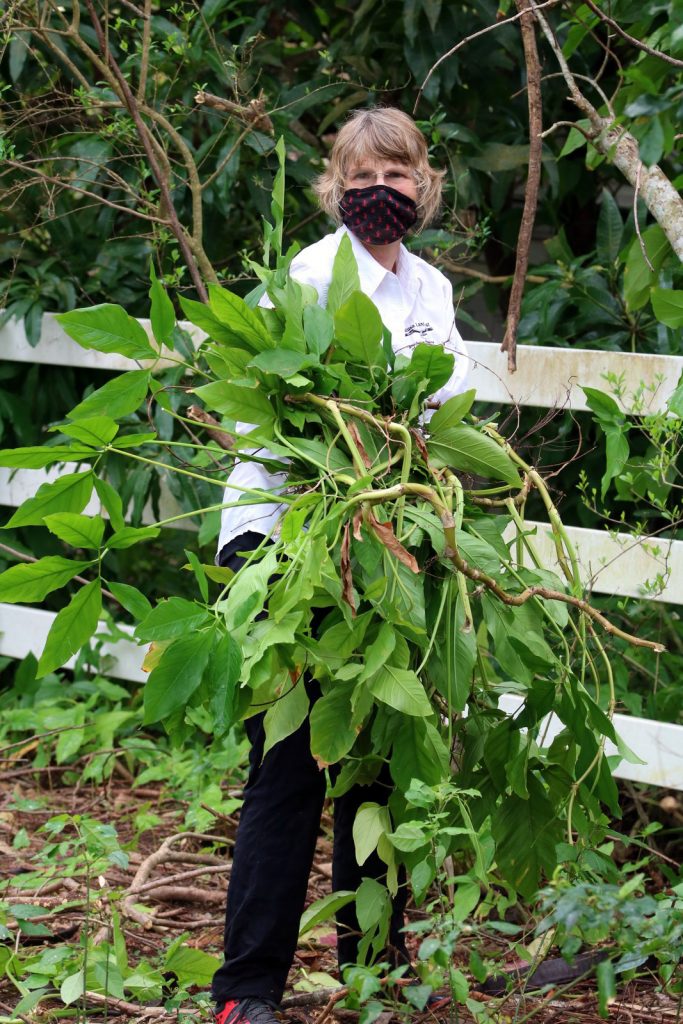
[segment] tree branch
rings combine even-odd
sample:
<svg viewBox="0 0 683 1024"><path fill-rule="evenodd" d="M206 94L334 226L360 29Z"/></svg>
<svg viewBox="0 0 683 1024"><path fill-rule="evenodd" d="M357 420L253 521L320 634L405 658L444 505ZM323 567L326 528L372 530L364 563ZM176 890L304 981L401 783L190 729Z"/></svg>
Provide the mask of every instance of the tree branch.
<svg viewBox="0 0 683 1024"><path fill-rule="evenodd" d="M616 21L599 9L597 5L591 0L584 0L587 7L605 23L609 25L618 35L635 47L643 52L662 60L677 68L683 68L683 61L650 46L646 43L627 33Z"/></svg>
<svg viewBox="0 0 683 1024"><path fill-rule="evenodd" d="M528 0L560 67L572 100L591 123L590 140L597 150L617 167L634 189L639 183L641 196L651 214L662 228L679 259L683 260L683 199L657 165L646 167L640 157L638 142L632 134L617 124L615 119L601 116L590 102L581 92L558 43L546 19L535 0Z"/></svg>
<svg viewBox="0 0 683 1024"><path fill-rule="evenodd" d="M527 73L527 91L529 118L529 160L524 205L517 243L515 271L509 299L505 334L500 349L508 354L508 372L515 372L517 367L516 358L517 333L521 312L521 306L528 267L533 228L536 214L541 173L542 144L542 109L541 72L536 43L534 23L528 0L515 0L521 18L520 23Z"/></svg>
<svg viewBox="0 0 683 1024"><path fill-rule="evenodd" d="M187 236L179 220L172 198L168 182L159 165L151 139L150 133L142 118L138 105L127 81L106 43L106 39L92 0L86 0L86 4L102 52L116 80L120 94L135 124L138 135L146 153L150 168L160 190L170 223L171 229L177 240L199 297L204 302L208 302L208 295L203 281L200 275L196 259L188 242Z"/></svg>

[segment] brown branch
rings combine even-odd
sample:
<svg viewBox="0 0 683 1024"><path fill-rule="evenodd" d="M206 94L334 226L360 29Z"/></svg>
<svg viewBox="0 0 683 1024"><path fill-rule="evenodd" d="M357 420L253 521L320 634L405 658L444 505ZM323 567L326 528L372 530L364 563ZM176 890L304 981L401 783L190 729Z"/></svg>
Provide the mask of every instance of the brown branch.
<svg viewBox="0 0 683 1024"><path fill-rule="evenodd" d="M493 275L469 266L460 264L455 261L439 255L433 254L435 260L438 260L441 265L451 273L481 280L486 283L497 284L504 284L510 282L513 275ZM531 283L545 283L549 278L540 275L528 274L525 280Z"/></svg>
<svg viewBox="0 0 683 1024"><path fill-rule="evenodd" d="M222 448L227 451L233 450L234 446L234 438L220 427L218 421L203 409L192 404L187 410L187 417L195 422L199 422L205 425L207 434Z"/></svg>
<svg viewBox="0 0 683 1024"><path fill-rule="evenodd" d="M195 102L199 105L205 105L213 109L227 112L238 117L247 122L256 129L271 133L274 129L273 123L266 111L264 97L260 96L250 101L246 106L201 90L195 96Z"/></svg>
<svg viewBox="0 0 683 1024"><path fill-rule="evenodd" d="M533 230L536 215L541 172L542 144L542 111L541 72L536 42L534 23L528 0L515 0L521 19L520 23L527 74L527 91L529 118L529 160L524 205L517 243L516 262L512 286L509 299L505 333L500 350L508 353L508 372L515 372L517 367L516 358L517 335Z"/></svg>
<svg viewBox="0 0 683 1024"><path fill-rule="evenodd" d="M149 64L149 53L151 37L151 0L144 0L144 11L139 13L143 20L143 33L140 60L140 69L137 93L136 96L138 103L143 103L145 97Z"/></svg>
<svg viewBox="0 0 683 1024"><path fill-rule="evenodd" d="M137 1020L142 1016L158 1019L163 1018L170 1019L172 1015L164 1007L138 1004L132 1003L122 999L88 991L84 991L82 998L86 1003L104 1007L110 1012L128 1015Z"/></svg>
<svg viewBox="0 0 683 1024"><path fill-rule="evenodd" d="M683 68L683 61L650 46L646 43L627 33L616 21L600 10L592 0L584 0L586 6L604 22L610 26L618 35L635 47L651 56L658 58L677 68Z"/></svg>
<svg viewBox="0 0 683 1024"><path fill-rule="evenodd" d="M137 887L133 885L126 891L130 895L137 895L170 885L174 885L189 878L214 873L229 873L231 869L231 865L226 863L218 865L208 865L156 879Z"/></svg>
<svg viewBox="0 0 683 1024"><path fill-rule="evenodd" d="M201 301L208 303L208 293L199 272L196 260L188 242L187 236L179 220L172 198L168 182L159 165L154 149L150 133L142 118L139 107L124 75L107 45L103 30L93 4L93 0L85 0L100 48L118 84L118 89L133 120L139 137L145 150L150 168L159 188L169 219L171 229L177 240L197 293Z"/></svg>

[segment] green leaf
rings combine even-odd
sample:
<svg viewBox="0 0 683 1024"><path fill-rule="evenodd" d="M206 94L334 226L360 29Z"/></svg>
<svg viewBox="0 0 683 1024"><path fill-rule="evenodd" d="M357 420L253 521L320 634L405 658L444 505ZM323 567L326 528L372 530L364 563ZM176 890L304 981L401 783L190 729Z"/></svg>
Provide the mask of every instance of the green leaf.
<svg viewBox="0 0 683 1024"><path fill-rule="evenodd" d="M77 972L66 977L63 981L60 987L60 997L63 1003L68 1006L75 1002L84 994L85 988L85 983L84 970L82 969Z"/></svg>
<svg viewBox="0 0 683 1024"><path fill-rule="evenodd" d="M109 582L108 587L122 607L132 615L134 619L141 621L149 616L152 611L152 607L149 601L141 591L130 585L117 582Z"/></svg>
<svg viewBox="0 0 683 1024"><path fill-rule="evenodd" d="M123 549L128 548L140 542L151 540L157 537L160 532L160 528L156 527L134 527L124 526L109 537L106 542L108 549Z"/></svg>
<svg viewBox="0 0 683 1024"><path fill-rule="evenodd" d="M212 339L217 342L229 345L233 345L241 339L236 337L235 332L223 324L211 311L208 305L187 298L179 297L179 303L188 320L203 331Z"/></svg>
<svg viewBox="0 0 683 1024"><path fill-rule="evenodd" d="M597 967L596 974L598 989L599 1015L605 1019L609 1017L609 1008L611 1003L615 1000L617 992L614 966L611 960L607 959L600 962Z"/></svg>
<svg viewBox="0 0 683 1024"><path fill-rule="evenodd" d="M683 290L677 289L653 288L652 293L652 302L654 313L658 320L666 326L675 329L683 327Z"/></svg>
<svg viewBox="0 0 683 1024"><path fill-rule="evenodd" d="M683 419L683 380L681 380L674 391L668 399L667 404L669 411L680 419Z"/></svg>
<svg viewBox="0 0 683 1024"><path fill-rule="evenodd" d="M432 345L425 343L419 343L412 351L410 362L404 370L404 374L414 374L420 380L428 381L425 394L428 395L432 394L448 382L452 375L455 358L452 353L447 353L441 345Z"/></svg>
<svg viewBox="0 0 683 1024"><path fill-rule="evenodd" d="M342 238L334 260L331 282L328 294L326 307L327 311L333 315L344 305L354 292L360 292L360 281L357 264L349 235L345 234Z"/></svg>
<svg viewBox="0 0 683 1024"><path fill-rule="evenodd" d="M123 506L121 497L116 489L107 482L103 478L95 476L94 481L95 490L103 507L109 515L110 521L112 526L115 531L123 529L125 525L123 514Z"/></svg>
<svg viewBox="0 0 683 1024"><path fill-rule="evenodd" d="M334 318L336 343L353 361L361 363L373 368L384 363L382 344L383 326L378 310L369 298L358 290L336 311Z"/></svg>
<svg viewBox="0 0 683 1024"><path fill-rule="evenodd" d="M177 977L178 984L184 988L191 985L203 987L209 986L213 977L221 962L218 958L198 948L182 945L167 956L164 965L164 972L170 972Z"/></svg>
<svg viewBox="0 0 683 1024"><path fill-rule="evenodd" d="M301 917L299 929L299 938L303 937L314 928L333 917L337 912L355 899L356 892L346 890L339 890L328 894L312 903L304 912Z"/></svg>
<svg viewBox="0 0 683 1024"><path fill-rule="evenodd" d="M515 466L499 445L495 441L471 427L461 425L450 428L439 433L438 437L430 439L427 444L430 460L438 467L445 466L492 479L500 479L513 486L521 486L521 481Z"/></svg>
<svg viewBox="0 0 683 1024"><path fill-rule="evenodd" d="M43 600L46 595L62 586L93 563L88 561L76 561L57 556L46 556L34 562L17 564L0 573L0 601L7 603L30 603Z"/></svg>
<svg viewBox="0 0 683 1024"><path fill-rule="evenodd" d="M391 900L387 888L374 878L364 878L357 890L356 899L356 913L360 929L365 934L377 926L383 918L387 918L391 912Z"/></svg>
<svg viewBox="0 0 683 1024"><path fill-rule="evenodd" d="M53 513L44 517L44 523L48 530L71 546L79 548L99 548L104 532L104 520L98 516L92 517L75 513Z"/></svg>
<svg viewBox="0 0 683 1024"><path fill-rule="evenodd" d="M127 314L120 305L106 303L55 315L55 319L59 322L69 336L84 348L97 350L103 353L116 353L132 359L156 359L158 354L152 347L144 330L137 320Z"/></svg>
<svg viewBox="0 0 683 1024"><path fill-rule="evenodd" d="M604 427L614 425L621 426L625 421L625 416L615 400L609 395L598 389L582 386L586 398L587 404L595 416L600 425Z"/></svg>
<svg viewBox="0 0 683 1024"><path fill-rule="evenodd" d="M375 850L381 838L391 831L391 820L388 807L369 802L361 804L357 812L353 826L353 835L357 864L362 865Z"/></svg>
<svg viewBox="0 0 683 1024"><path fill-rule="evenodd" d="M376 639L364 650L364 663L362 671L359 677L361 681L371 677L381 669L393 652L396 645L396 630L386 621L381 623Z"/></svg>
<svg viewBox="0 0 683 1024"><path fill-rule="evenodd" d="M161 601L139 625L136 630L136 638L143 642L168 640L177 638L185 634L193 633L201 627L209 623L210 618L206 610L196 603L177 597L172 597Z"/></svg>
<svg viewBox="0 0 683 1024"><path fill-rule="evenodd" d="M576 150L587 144L587 139L585 134L576 127L572 127L569 132L563 147L559 154L558 159L570 154ZM590 121L587 119L579 119L576 123L587 129L590 129Z"/></svg>
<svg viewBox="0 0 683 1024"><path fill-rule="evenodd" d="M66 435L93 447L100 448L113 440L117 433L119 428L115 421L108 416L95 416L81 419L76 423L64 423L57 427L50 429L57 430Z"/></svg>
<svg viewBox="0 0 683 1024"><path fill-rule="evenodd" d="M475 389L471 389L447 400L439 409L435 411L430 420L428 429L431 436L441 434L452 427L457 426L463 418L470 410L474 402L476 393Z"/></svg>
<svg viewBox="0 0 683 1024"><path fill-rule="evenodd" d="M275 411L268 398L256 383L242 386L224 381L217 381L194 389L194 394L202 400L208 408L237 421L262 425L269 425L275 418Z"/></svg>
<svg viewBox="0 0 683 1024"><path fill-rule="evenodd" d="M316 357L289 349L278 348L259 353L248 365L254 367L264 373L274 374L286 379L293 376L300 370L312 366L320 365Z"/></svg>
<svg viewBox="0 0 683 1024"><path fill-rule="evenodd" d="M403 793L409 789L412 779L418 779L431 786L447 780L449 776L450 759L448 749L437 730L432 724L421 718L406 716L402 721L394 738L390 766L392 778Z"/></svg>
<svg viewBox="0 0 683 1024"><path fill-rule="evenodd" d="M57 512L82 512L91 496L93 484L93 475L91 469L78 473L65 475L53 482L41 485L34 497L26 500L14 514L5 527L14 527L32 525L41 525L46 515Z"/></svg>
<svg viewBox="0 0 683 1024"><path fill-rule="evenodd" d="M642 231L642 240L651 268L645 260L639 238L634 238L628 253L624 273L624 294L627 310L633 312L643 308L647 303L650 296L650 289L655 283L662 265L672 250L664 232L659 225L655 224Z"/></svg>
<svg viewBox="0 0 683 1024"><path fill-rule="evenodd" d="M623 225L621 213L617 204L609 189L603 188L600 210L597 227L596 240L596 246L598 259L607 266L614 264L618 257L621 248L623 236Z"/></svg>
<svg viewBox="0 0 683 1024"><path fill-rule="evenodd" d="M398 668L386 664L368 684L371 691L376 698L391 707L408 715L424 717L431 715L433 710L422 685L416 674L412 670Z"/></svg>
<svg viewBox="0 0 683 1024"><path fill-rule="evenodd" d="M629 458L630 450L627 438L627 428L622 429L610 429L606 431L606 469L601 481L601 498L604 500L611 480L620 475Z"/></svg>
<svg viewBox="0 0 683 1024"><path fill-rule="evenodd" d="M243 299L216 284L209 284L209 304L212 312L219 322L228 327L236 339L244 343L255 353L276 347L276 341L270 335L259 313L251 309Z"/></svg>
<svg viewBox="0 0 683 1024"><path fill-rule="evenodd" d="M330 345L334 336L334 320L328 311L317 304L313 304L305 307L303 311L303 326L307 350L311 353L320 357L326 352Z"/></svg>
<svg viewBox="0 0 683 1024"><path fill-rule="evenodd" d="M212 651L206 680L211 697L211 706L217 731L224 732L233 724L236 716L235 700L242 662L241 651L229 633L223 633L216 642Z"/></svg>
<svg viewBox="0 0 683 1024"><path fill-rule="evenodd" d="M150 374L148 370L132 370L114 378L90 394L68 414L72 420L105 414L112 419L119 419L136 412L145 400Z"/></svg>
<svg viewBox="0 0 683 1024"><path fill-rule="evenodd" d="M66 607L58 613L50 629L43 652L38 664L37 677L40 678L66 663L90 638L97 628L102 605L100 580L96 579L79 589Z"/></svg>
<svg viewBox="0 0 683 1024"><path fill-rule="evenodd" d="M152 262L150 266L150 272L151 286L149 292L151 303L150 317L154 336L160 347L164 345L174 347L172 338L176 320L173 304L158 279Z"/></svg>
<svg viewBox="0 0 683 1024"><path fill-rule="evenodd" d="M54 463L77 462L87 458L91 458L94 454L92 449L78 446L55 445L50 447L44 446L37 446L0 450L0 466L12 468L25 468L32 469L43 468Z"/></svg>
<svg viewBox="0 0 683 1024"><path fill-rule="evenodd" d="M296 731L304 721L308 713L310 702L304 685L300 683L291 687L287 693L275 701L267 710L264 718L265 740L263 753L264 757L273 746Z"/></svg>
<svg viewBox="0 0 683 1024"><path fill-rule="evenodd" d="M337 763L351 748L356 740L357 730L352 726L351 695L354 682L349 683L336 683L330 691L315 702L310 714L311 753L321 766Z"/></svg>
<svg viewBox="0 0 683 1024"><path fill-rule="evenodd" d="M196 631L188 635L182 636L165 649L157 665L153 670L144 688L144 723L149 724L166 719L174 712L185 706L192 695L199 685L211 651L211 637L205 632Z"/></svg>
<svg viewBox="0 0 683 1024"><path fill-rule="evenodd" d="M532 898L538 888L542 875L550 876L556 865L555 844L560 837L561 820L540 782L533 775L528 778L529 799L523 799L514 794L506 797L494 813L492 821L492 830L496 845L496 860L506 879L527 899Z"/></svg>

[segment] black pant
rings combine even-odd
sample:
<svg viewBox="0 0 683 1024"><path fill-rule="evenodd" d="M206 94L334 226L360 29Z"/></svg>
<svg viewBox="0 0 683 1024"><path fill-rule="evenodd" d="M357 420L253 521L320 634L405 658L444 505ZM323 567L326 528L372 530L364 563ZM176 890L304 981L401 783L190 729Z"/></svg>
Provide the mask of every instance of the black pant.
<svg viewBox="0 0 683 1024"><path fill-rule="evenodd" d="M250 768L235 846L227 903L224 941L225 962L213 977L212 994L218 1005L230 999L257 997L279 1004L297 945L300 918L304 905L326 788L325 773L319 769L310 752L309 724L307 719L296 732L275 745L263 759L264 714L247 719L245 726L251 743ZM356 890L364 876L384 880L387 868L375 853L361 867L356 862L352 829L357 809L364 801L385 804L392 788L387 768L373 784L354 787L334 802L333 890ZM356 961L359 933L353 902L337 913L338 957L340 964ZM389 939L396 959L407 959L402 934L406 889L404 876L393 905ZM240 567L233 553L256 545L244 535L221 551L221 564ZM308 680L307 691L312 701L320 694L316 681Z"/></svg>

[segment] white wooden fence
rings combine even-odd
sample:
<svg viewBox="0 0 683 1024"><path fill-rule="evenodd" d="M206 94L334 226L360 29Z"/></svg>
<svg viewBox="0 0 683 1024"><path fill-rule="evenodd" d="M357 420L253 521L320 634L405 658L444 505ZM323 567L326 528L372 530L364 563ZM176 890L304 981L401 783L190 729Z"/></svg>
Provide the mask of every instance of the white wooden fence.
<svg viewBox="0 0 683 1024"><path fill-rule="evenodd" d="M506 357L494 343L467 342L473 365L468 383L477 389L477 399L494 403L579 410L587 408L580 384L609 391L608 377L620 380L622 406L628 411L662 412L683 371L683 358L663 356L519 346L517 374L507 374ZM683 605L683 541L635 540L629 535L570 527L569 533L576 548L584 580L593 592L633 597L645 596L644 582L663 576L665 585L652 599ZM683 726L617 714L614 727L644 763L638 766L621 761L613 774L635 781L683 790ZM22 324L12 321L0 329L0 359L63 366L88 367L95 371L132 369L138 365L123 357L83 350L65 334L50 314L44 317L41 341L35 349L28 344ZM29 651L40 653L54 614L30 607L0 604L0 654L22 659ZM43 470L0 471L0 504L17 507L42 484L60 474L56 467ZM109 675L142 683L145 677L140 667L143 651L132 642L104 643L102 649L109 657ZM555 554L546 524L526 524L537 529L536 546L547 563L553 566ZM502 697L501 707L513 714L521 702L513 696ZM178 512L168 492L162 496L163 516ZM548 743L561 723L551 720L547 733ZM193 527L191 520L182 520L176 526ZM608 754L617 754L615 747L608 743Z"/></svg>

